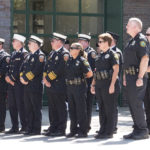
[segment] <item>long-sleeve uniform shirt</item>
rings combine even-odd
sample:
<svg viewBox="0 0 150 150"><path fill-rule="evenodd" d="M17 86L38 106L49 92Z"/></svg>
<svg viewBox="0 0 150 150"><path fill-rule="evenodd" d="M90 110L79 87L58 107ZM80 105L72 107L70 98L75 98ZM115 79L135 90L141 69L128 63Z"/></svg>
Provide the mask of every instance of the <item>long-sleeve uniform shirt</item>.
<svg viewBox="0 0 150 150"><path fill-rule="evenodd" d="M7 84L5 80L5 75L8 70L10 61L10 55L2 49L1 51L0 49L0 92L6 92L7 90Z"/></svg>
<svg viewBox="0 0 150 150"><path fill-rule="evenodd" d="M40 49L35 52L36 53L31 54L31 53L27 56L21 68L20 73L20 77L21 77L27 82L29 83L25 86L26 91L27 90L37 92L42 92L43 84L42 86L42 81L43 73L45 62L45 56L43 52Z"/></svg>
<svg viewBox="0 0 150 150"><path fill-rule="evenodd" d="M66 64L65 57L67 57L68 59L69 55L69 51L63 47L61 48L60 49L56 51L52 50L49 55L47 61L44 71L44 77L47 78L45 79L51 83L50 91L51 89L54 92L60 92L64 93L65 89L66 91L65 76L65 62Z"/></svg>

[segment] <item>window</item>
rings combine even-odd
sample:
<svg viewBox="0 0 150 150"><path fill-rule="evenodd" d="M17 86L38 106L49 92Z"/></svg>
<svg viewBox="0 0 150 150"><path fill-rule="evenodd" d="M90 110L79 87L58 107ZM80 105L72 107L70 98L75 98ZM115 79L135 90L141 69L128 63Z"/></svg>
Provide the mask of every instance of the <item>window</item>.
<svg viewBox="0 0 150 150"><path fill-rule="evenodd" d="M44 39L44 46L42 47L43 51L47 54L51 49L49 38L53 31L54 32L58 32L67 35L69 40L72 42L77 40L77 33L83 33L88 34L89 32L92 37L91 44L92 47L95 47L95 45L97 38L98 34L102 33L104 30L104 0L13 0L11 1L12 11L12 27L11 31L12 35L15 33L19 33L25 35L27 38L32 34L36 35Z"/></svg>

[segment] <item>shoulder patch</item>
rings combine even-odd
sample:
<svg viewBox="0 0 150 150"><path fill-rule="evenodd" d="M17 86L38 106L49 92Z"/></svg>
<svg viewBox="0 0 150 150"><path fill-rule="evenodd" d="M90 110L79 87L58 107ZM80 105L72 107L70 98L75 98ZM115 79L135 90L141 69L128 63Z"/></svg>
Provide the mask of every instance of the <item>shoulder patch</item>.
<svg viewBox="0 0 150 150"><path fill-rule="evenodd" d="M88 61L85 59L83 62L84 65L86 66L90 66Z"/></svg>
<svg viewBox="0 0 150 150"><path fill-rule="evenodd" d="M146 47L146 42L144 41L140 41L140 46L142 47Z"/></svg>
<svg viewBox="0 0 150 150"><path fill-rule="evenodd" d="M39 61L42 62L44 62L44 57L45 59L44 55L40 55L39 57Z"/></svg>
<svg viewBox="0 0 150 150"><path fill-rule="evenodd" d="M119 57L117 53L114 53L114 56L116 60L119 60Z"/></svg>
<svg viewBox="0 0 150 150"><path fill-rule="evenodd" d="M68 61L69 57L69 54L65 53L67 54L64 54L63 58L64 56L64 61Z"/></svg>

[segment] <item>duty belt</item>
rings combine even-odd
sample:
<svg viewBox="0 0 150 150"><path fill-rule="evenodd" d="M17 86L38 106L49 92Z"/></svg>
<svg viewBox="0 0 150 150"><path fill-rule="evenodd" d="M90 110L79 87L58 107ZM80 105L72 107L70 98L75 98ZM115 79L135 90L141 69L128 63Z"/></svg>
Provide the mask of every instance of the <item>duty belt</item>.
<svg viewBox="0 0 150 150"><path fill-rule="evenodd" d="M69 85L79 85L84 82L85 82L85 79L77 78L72 79L74 80L70 80L66 79L66 84Z"/></svg>
<svg viewBox="0 0 150 150"><path fill-rule="evenodd" d="M135 75L139 72L139 68L135 67L136 66L133 66L129 67L129 68L124 70L125 72L125 74L134 75Z"/></svg>
<svg viewBox="0 0 150 150"><path fill-rule="evenodd" d="M112 70L108 71L106 70L102 70L104 71L96 71L95 76L96 74L96 79L99 80L110 79L112 75Z"/></svg>

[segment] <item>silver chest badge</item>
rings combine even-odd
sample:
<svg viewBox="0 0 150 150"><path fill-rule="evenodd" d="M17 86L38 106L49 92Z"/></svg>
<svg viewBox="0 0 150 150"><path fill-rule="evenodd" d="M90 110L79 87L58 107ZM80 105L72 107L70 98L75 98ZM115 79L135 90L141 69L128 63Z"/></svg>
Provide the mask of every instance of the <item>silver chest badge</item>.
<svg viewBox="0 0 150 150"><path fill-rule="evenodd" d="M79 61L76 61L76 64L74 65L79 66Z"/></svg>
<svg viewBox="0 0 150 150"><path fill-rule="evenodd" d="M34 62L34 58L33 59L32 57L31 62Z"/></svg>
<svg viewBox="0 0 150 150"><path fill-rule="evenodd" d="M56 56L55 58L56 62L58 60L58 56Z"/></svg>
<svg viewBox="0 0 150 150"><path fill-rule="evenodd" d="M133 47L135 45L135 41L134 40L131 44Z"/></svg>
<svg viewBox="0 0 150 150"><path fill-rule="evenodd" d="M107 54L105 55L105 59L107 59L111 56L108 54Z"/></svg>

